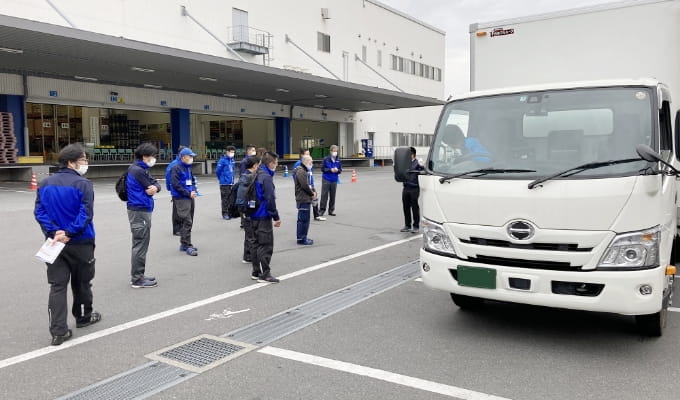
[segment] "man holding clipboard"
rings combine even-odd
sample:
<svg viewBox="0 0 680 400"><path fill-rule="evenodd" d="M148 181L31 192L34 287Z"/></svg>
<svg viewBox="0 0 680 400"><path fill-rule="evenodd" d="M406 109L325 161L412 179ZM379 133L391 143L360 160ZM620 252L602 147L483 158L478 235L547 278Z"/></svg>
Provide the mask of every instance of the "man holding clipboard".
<svg viewBox="0 0 680 400"><path fill-rule="evenodd" d="M59 155L60 170L40 183L37 193L34 212L35 217L47 239L64 244L64 247L52 263L46 262L48 283L51 285L48 305L49 327L52 338L51 345L59 345L72 337L72 331L68 328L67 317L67 288L70 279L73 296L72 313L76 320L76 327L81 328L101 321L101 314L92 309L93 298L91 284L95 271L94 249L95 245L95 233L92 220L94 195L93 186L89 180L83 177L88 168L88 162L83 147L79 144L70 144L62 149Z"/></svg>

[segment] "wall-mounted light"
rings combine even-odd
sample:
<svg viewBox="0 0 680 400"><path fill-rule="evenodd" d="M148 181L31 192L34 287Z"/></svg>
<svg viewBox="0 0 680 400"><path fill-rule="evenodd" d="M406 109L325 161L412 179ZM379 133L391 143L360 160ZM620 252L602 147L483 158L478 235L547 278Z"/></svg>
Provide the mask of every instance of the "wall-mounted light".
<svg viewBox="0 0 680 400"><path fill-rule="evenodd" d="M326 98L329 96L322 94L315 94L315 97L318 98Z"/></svg>
<svg viewBox="0 0 680 400"><path fill-rule="evenodd" d="M268 98L264 98L266 99L262 99L266 102L277 102L277 100Z"/></svg>
<svg viewBox="0 0 680 400"><path fill-rule="evenodd" d="M160 85L146 84L142 85L147 88L160 89L163 87Z"/></svg>
<svg viewBox="0 0 680 400"><path fill-rule="evenodd" d="M322 105L314 105L314 107L318 108L322 108L323 110L324 106Z"/></svg>
<svg viewBox="0 0 680 400"><path fill-rule="evenodd" d="M97 78L81 76L74 76L75 79L87 81L98 81L98 79Z"/></svg>
<svg viewBox="0 0 680 400"><path fill-rule="evenodd" d="M137 67L131 67L131 70L141 72L145 72L149 73L156 72L154 71L156 70L152 69Z"/></svg>
<svg viewBox="0 0 680 400"><path fill-rule="evenodd" d="M217 82L217 79L216 78L206 77L199 77L200 80L204 81Z"/></svg>
<svg viewBox="0 0 680 400"><path fill-rule="evenodd" d="M283 88L276 88L277 93L278 92L285 93L289 93L290 91L290 90Z"/></svg>
<svg viewBox="0 0 680 400"><path fill-rule="evenodd" d="M235 98L239 96L235 94L234 94L226 93L222 95L225 97Z"/></svg>

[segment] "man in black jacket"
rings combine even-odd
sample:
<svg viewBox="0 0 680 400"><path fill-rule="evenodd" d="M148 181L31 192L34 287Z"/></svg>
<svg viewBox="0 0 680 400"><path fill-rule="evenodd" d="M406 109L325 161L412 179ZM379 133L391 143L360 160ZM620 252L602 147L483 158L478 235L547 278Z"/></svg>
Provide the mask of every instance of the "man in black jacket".
<svg viewBox="0 0 680 400"><path fill-rule="evenodd" d="M405 222L405 226L399 231L404 232L418 233L419 229L420 215L418 202L419 190L418 173L412 171L409 175L408 181L403 182L402 200ZM415 171L423 170L424 168L416 158L416 150L414 147L410 147L411 157L411 166L410 170Z"/></svg>
<svg viewBox="0 0 680 400"><path fill-rule="evenodd" d="M91 283L95 273L95 233L93 223L93 210L94 194L92 182L83 177L88 168L88 162L83 147L79 144L72 144L63 148L59 154L60 170L42 181L37 192L34 215L45 237L66 244L53 263L47 263L47 278L50 285L50 292L48 305L49 329L52 336L51 345L59 345L72 337L72 331L68 328L67 317L67 289L70 279L73 296L72 314L75 318L77 328L85 327L100 321L102 315L92 309L93 298Z"/></svg>
<svg viewBox="0 0 680 400"><path fill-rule="evenodd" d="M311 185L311 179L312 158L308 155L303 155L301 159L301 163L298 167L294 169L295 198L298 211L297 224L297 243L300 245L311 245L315 242L307 237L310 223L310 210L312 205L312 201L317 197L316 193Z"/></svg>

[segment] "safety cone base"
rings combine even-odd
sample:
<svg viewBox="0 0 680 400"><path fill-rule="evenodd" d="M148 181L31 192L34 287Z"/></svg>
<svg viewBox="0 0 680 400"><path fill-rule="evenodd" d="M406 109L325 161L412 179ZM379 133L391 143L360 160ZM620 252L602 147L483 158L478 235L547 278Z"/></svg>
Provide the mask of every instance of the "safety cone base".
<svg viewBox="0 0 680 400"><path fill-rule="evenodd" d="M351 178L351 182L353 183L357 182L357 179L356 172L353 168Z"/></svg>
<svg viewBox="0 0 680 400"><path fill-rule="evenodd" d="M32 173L31 183L30 186L30 190L34 191L38 189L36 174L34 173Z"/></svg>

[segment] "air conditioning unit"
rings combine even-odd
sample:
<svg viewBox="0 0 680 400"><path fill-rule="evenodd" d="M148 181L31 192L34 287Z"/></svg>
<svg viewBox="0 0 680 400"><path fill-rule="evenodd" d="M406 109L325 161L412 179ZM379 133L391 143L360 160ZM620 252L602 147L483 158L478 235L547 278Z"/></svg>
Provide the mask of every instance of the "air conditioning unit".
<svg viewBox="0 0 680 400"><path fill-rule="evenodd" d="M327 8L321 8L321 15L323 19L330 19L329 9Z"/></svg>

